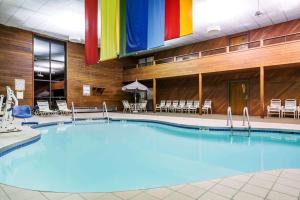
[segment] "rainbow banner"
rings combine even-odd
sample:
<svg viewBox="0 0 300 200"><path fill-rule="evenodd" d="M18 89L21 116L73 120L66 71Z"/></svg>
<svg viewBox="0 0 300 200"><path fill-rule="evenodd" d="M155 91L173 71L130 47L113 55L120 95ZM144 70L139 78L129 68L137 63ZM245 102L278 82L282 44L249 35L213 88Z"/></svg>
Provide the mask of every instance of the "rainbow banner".
<svg viewBox="0 0 300 200"><path fill-rule="evenodd" d="M181 37L193 33L193 0L149 0L145 1L139 0L101 0L101 41L100 60L103 61L132 54L139 51L151 49L163 46L165 41ZM96 64L99 56L94 53L98 51L97 26L97 15L98 9L97 4L98 0L85 0L86 22L86 53L86 64Z"/></svg>

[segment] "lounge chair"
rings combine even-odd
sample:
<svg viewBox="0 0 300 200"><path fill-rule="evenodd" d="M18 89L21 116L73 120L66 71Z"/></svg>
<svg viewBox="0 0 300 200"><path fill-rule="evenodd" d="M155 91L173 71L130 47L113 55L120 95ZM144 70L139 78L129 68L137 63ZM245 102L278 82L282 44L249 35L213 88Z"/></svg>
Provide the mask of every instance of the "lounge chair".
<svg viewBox="0 0 300 200"><path fill-rule="evenodd" d="M172 112L176 112L177 107L178 109L179 101L177 100L173 100L173 102L171 106L170 107L170 111Z"/></svg>
<svg viewBox="0 0 300 200"><path fill-rule="evenodd" d="M162 107L162 111L169 112L169 110L172 104L172 101L171 100L167 100L165 105Z"/></svg>
<svg viewBox="0 0 300 200"><path fill-rule="evenodd" d="M61 114L70 114L72 111L69 109L67 105L66 100L56 100L56 102L58 109L58 113Z"/></svg>
<svg viewBox="0 0 300 200"><path fill-rule="evenodd" d="M186 100L180 100L178 105L176 109L176 111L184 112L183 111L184 107L185 109L186 104Z"/></svg>
<svg viewBox="0 0 300 200"><path fill-rule="evenodd" d="M189 113L190 113L190 111L193 106L193 101L191 100L187 100L185 107L183 110Z"/></svg>
<svg viewBox="0 0 300 200"><path fill-rule="evenodd" d="M55 111L50 109L49 106L49 102L47 101L37 101L38 111L37 110L36 114L45 116L48 115L52 115L58 113Z"/></svg>
<svg viewBox="0 0 300 200"><path fill-rule="evenodd" d="M158 109L161 113L163 107L165 106L166 102L165 100L161 100L160 103L161 104L156 104L156 112Z"/></svg>
<svg viewBox="0 0 300 200"><path fill-rule="evenodd" d="M126 100L122 100L123 108L123 112L128 112L126 111L132 112L132 109L128 101Z"/></svg>
<svg viewBox="0 0 300 200"><path fill-rule="evenodd" d="M296 116L297 108L297 101L294 99L286 99L285 102L285 104L283 108L282 109L282 115L284 118L286 114L291 115L293 115L295 120Z"/></svg>
<svg viewBox="0 0 300 200"><path fill-rule="evenodd" d="M202 110L204 114L208 114L209 110L210 110L211 115L212 113L212 101L210 100L205 100L203 106L202 105Z"/></svg>
<svg viewBox="0 0 300 200"><path fill-rule="evenodd" d="M197 113L197 111L199 108L199 101L197 100L196 99L193 103L193 104L190 109L190 111L194 111L192 112Z"/></svg>
<svg viewBox="0 0 300 200"><path fill-rule="evenodd" d="M272 116L270 115L275 114L279 116L280 119L281 115L281 109L282 111L281 100L279 99L271 99L270 103L271 104L267 106L267 117Z"/></svg>
<svg viewBox="0 0 300 200"><path fill-rule="evenodd" d="M147 101L146 100L144 101L141 103L140 102L139 110L143 112L147 112Z"/></svg>

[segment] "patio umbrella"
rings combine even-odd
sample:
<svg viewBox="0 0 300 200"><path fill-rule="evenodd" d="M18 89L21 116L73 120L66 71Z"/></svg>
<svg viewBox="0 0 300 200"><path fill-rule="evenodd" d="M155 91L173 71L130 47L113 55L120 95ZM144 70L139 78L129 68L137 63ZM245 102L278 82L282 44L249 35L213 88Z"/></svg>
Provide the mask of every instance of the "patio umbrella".
<svg viewBox="0 0 300 200"><path fill-rule="evenodd" d="M148 88L147 87L136 80L136 81L127 85L122 87L122 91L133 93L134 93L135 103L135 112L136 110L136 93L139 92L144 92L148 91Z"/></svg>

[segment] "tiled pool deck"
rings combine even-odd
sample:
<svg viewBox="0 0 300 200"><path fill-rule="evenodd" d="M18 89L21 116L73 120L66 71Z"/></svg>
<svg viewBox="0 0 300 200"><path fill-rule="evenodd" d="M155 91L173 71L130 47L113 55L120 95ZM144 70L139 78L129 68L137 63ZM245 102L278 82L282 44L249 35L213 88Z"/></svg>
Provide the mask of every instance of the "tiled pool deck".
<svg viewBox="0 0 300 200"><path fill-rule="evenodd" d="M300 169L281 169L237 176L203 182L199 182L182 185L152 189L121 192L107 193L61 193L33 191L0 184L0 200L123 200L177 200L205 199L210 200L226 199L247 200L265 199L272 200L300 200ZM150 114L144 115L123 114L119 113L110 113L110 117L122 119L137 119L156 120L180 124L202 126L225 127L226 121L221 117L211 118L211 119L188 116L189 117L179 116L174 117L167 115L163 116ZM26 127L22 133L0 134L0 150L8 145L21 142L39 136L36 131L32 131ZM253 128L267 128L300 130L300 123L296 120L284 121L282 124L280 120L276 121L269 120L263 121L254 119L251 124ZM37 121L41 123L63 121L70 121L70 116L54 116L50 117L35 117L30 121ZM103 117L99 112L94 114L83 114L77 115L77 117L88 118ZM242 121L234 121L235 127L242 127Z"/></svg>

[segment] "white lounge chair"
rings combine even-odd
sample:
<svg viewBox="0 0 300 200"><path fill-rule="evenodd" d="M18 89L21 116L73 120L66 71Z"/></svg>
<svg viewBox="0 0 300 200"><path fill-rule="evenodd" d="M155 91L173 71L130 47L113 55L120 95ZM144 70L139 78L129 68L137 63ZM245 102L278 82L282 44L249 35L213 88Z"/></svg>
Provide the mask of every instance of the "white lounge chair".
<svg viewBox="0 0 300 200"><path fill-rule="evenodd" d="M194 111L192 112L196 113L199 107L199 101L195 100L190 108L190 111Z"/></svg>
<svg viewBox="0 0 300 200"><path fill-rule="evenodd" d="M143 112L147 112L147 100L146 100L141 103L140 104L139 110Z"/></svg>
<svg viewBox="0 0 300 200"><path fill-rule="evenodd" d="M172 101L171 100L167 100L165 105L162 107L162 111L169 112L169 110L172 104Z"/></svg>
<svg viewBox="0 0 300 200"><path fill-rule="evenodd" d="M184 112L183 111L184 107L185 109L186 104L186 100L180 100L178 105L176 109L176 111Z"/></svg>
<svg viewBox="0 0 300 200"><path fill-rule="evenodd" d="M267 117L272 116L270 115L275 114L279 116L280 119L281 115L281 109L282 111L281 100L279 99L271 99L270 103L271 104L267 106Z"/></svg>
<svg viewBox="0 0 300 200"><path fill-rule="evenodd" d="M161 113L163 107L165 106L166 102L165 100L161 100L160 103L161 104L156 104L156 112L158 109Z"/></svg>
<svg viewBox="0 0 300 200"><path fill-rule="evenodd" d="M37 101L38 110L37 113L39 115L43 115L43 116L56 114L57 112L53 110L52 111L49 107L49 102L47 101Z"/></svg>
<svg viewBox="0 0 300 200"><path fill-rule="evenodd" d="M285 102L285 104L282 109L282 116L285 117L285 115L290 115L294 116L294 120L296 118L297 106L297 101L294 99L286 99Z"/></svg>
<svg viewBox="0 0 300 200"><path fill-rule="evenodd" d="M69 109L68 108L66 101L67 100L57 100L56 102L58 109L58 113L61 114L70 114L72 111Z"/></svg>
<svg viewBox="0 0 300 200"><path fill-rule="evenodd" d="M204 114L208 114L209 110L210 110L211 115L212 113L212 101L210 100L205 100L203 106L202 105L202 110Z"/></svg>
<svg viewBox="0 0 300 200"><path fill-rule="evenodd" d="M177 107L178 109L179 101L177 100L173 100L172 105L171 105L169 110L172 112L176 112Z"/></svg>
<svg viewBox="0 0 300 200"><path fill-rule="evenodd" d="M123 108L123 112L128 112L126 111L132 112L131 106L130 105L128 101L126 100L122 100Z"/></svg>
<svg viewBox="0 0 300 200"><path fill-rule="evenodd" d="M190 111L193 106L193 101L191 100L187 100L184 110L185 111L189 113L190 113Z"/></svg>

